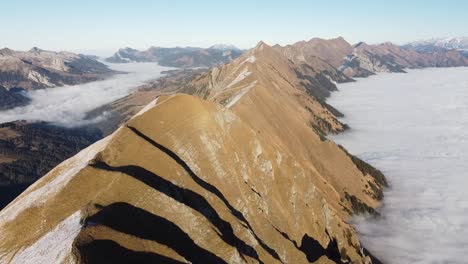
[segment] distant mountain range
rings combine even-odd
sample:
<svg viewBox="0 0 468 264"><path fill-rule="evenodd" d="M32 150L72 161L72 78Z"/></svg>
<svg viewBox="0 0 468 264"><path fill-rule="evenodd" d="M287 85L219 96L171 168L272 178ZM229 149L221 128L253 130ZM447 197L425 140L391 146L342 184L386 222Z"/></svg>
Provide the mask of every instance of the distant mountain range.
<svg viewBox="0 0 468 264"><path fill-rule="evenodd" d="M94 81L103 79L115 73L104 64L89 56L67 52L58 52L42 50L38 48L33 48L28 51L16 51L6 48L0 49L0 110L2 110L26 104L30 100L20 91L25 91L67 85L71 85Z"/></svg>
<svg viewBox="0 0 468 264"><path fill-rule="evenodd" d="M209 48L185 47L186 48L178 47L172 48L152 47L146 50L142 51L130 48L119 49L113 56L105 59L107 62L116 63L141 62L156 62L162 66L166 66L182 68L211 67L229 62L239 57L243 52L234 46L223 44L219 44Z"/></svg>
<svg viewBox="0 0 468 264"><path fill-rule="evenodd" d="M275 46L275 48L282 50L285 55L295 62L310 62L319 58L328 63L349 77L364 77L382 72L405 72L405 69L433 67L445 67L468 66L468 58L464 55L462 51L444 48L419 49L409 45L399 46L389 42L375 45L370 45L363 42L352 45L341 37L327 40L315 38L308 41L303 41L283 47Z"/></svg>
<svg viewBox="0 0 468 264"><path fill-rule="evenodd" d="M5 48L0 50L0 85L7 89L18 88L29 90L65 85L71 85L101 79L109 74L114 73L106 65L89 56L67 52L58 52L42 50L38 48L33 48L28 51L15 51Z"/></svg>
<svg viewBox="0 0 468 264"><path fill-rule="evenodd" d="M457 37L453 38L435 38L424 40L417 41L409 43L405 46L411 47L422 50L429 50L434 47L447 49L454 50L462 50L466 52L468 51L468 37Z"/></svg>
<svg viewBox="0 0 468 264"><path fill-rule="evenodd" d="M242 49L240 49L235 46L231 44L227 44L221 43L223 44L217 44L213 45L208 49L215 49L224 51L229 50L236 50L240 51Z"/></svg>

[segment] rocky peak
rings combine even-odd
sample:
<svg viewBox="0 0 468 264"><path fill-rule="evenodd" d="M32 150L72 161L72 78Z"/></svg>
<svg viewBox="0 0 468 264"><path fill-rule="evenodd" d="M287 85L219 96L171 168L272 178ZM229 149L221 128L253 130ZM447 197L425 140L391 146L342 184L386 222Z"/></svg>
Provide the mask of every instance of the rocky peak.
<svg viewBox="0 0 468 264"><path fill-rule="evenodd" d="M43 52L45 51L37 47L32 47L34 48L31 48L28 52L36 54Z"/></svg>
<svg viewBox="0 0 468 264"><path fill-rule="evenodd" d="M259 41L254 48L254 50L261 50L266 46L270 47L264 42L263 41Z"/></svg>
<svg viewBox="0 0 468 264"><path fill-rule="evenodd" d="M6 47L1 49L0 50L0 55L5 56L11 56L14 52L14 51Z"/></svg>

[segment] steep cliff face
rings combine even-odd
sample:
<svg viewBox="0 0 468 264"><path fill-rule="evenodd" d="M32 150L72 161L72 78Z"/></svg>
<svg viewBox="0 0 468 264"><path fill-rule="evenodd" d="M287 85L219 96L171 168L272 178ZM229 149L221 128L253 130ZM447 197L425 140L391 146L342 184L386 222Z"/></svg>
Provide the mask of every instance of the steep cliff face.
<svg viewBox="0 0 468 264"><path fill-rule="evenodd" d="M215 68L197 77L184 90L198 96L179 94L160 96L110 136L94 144L55 168L0 212L0 259L4 262L22 263L65 262L101 263L105 260L110 262L223 263L377 263L360 244L355 231L345 220L353 213L370 212L379 204L385 180L381 174L320 135L321 131L339 131L343 127L323 103L309 94L294 70L296 66L280 53L262 42L256 48L229 64Z"/></svg>

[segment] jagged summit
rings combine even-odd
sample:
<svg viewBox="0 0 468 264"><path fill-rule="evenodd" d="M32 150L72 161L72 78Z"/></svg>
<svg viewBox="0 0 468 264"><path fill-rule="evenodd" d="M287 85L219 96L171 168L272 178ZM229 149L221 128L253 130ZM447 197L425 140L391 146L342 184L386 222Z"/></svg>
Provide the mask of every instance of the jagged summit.
<svg viewBox="0 0 468 264"><path fill-rule="evenodd" d="M426 48L426 49L431 46L434 47L444 48L449 49L464 50L468 50L468 37L464 36L459 36L461 37L450 37L434 38L421 40L408 43L407 46L411 46L417 48Z"/></svg>
<svg viewBox="0 0 468 264"><path fill-rule="evenodd" d="M269 45L264 42L265 41L260 40L251 50L248 51L251 52L257 52L263 50L263 48L267 47L271 47Z"/></svg>

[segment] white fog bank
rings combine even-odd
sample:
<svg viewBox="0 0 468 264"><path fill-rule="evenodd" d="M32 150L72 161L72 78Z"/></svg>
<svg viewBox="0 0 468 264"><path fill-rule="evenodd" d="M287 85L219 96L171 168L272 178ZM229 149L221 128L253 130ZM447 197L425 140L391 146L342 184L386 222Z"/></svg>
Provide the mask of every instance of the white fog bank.
<svg viewBox="0 0 468 264"><path fill-rule="evenodd" d="M346 115L343 121L351 125L351 130L331 139L346 147L349 151L382 170L391 184L391 188L386 191L383 206L381 210L382 218L378 220L355 218L354 222L366 247L385 263L396 264L419 263L468 263L468 68L412 70L407 74L385 74L339 86L340 92L334 93L328 102Z"/></svg>
<svg viewBox="0 0 468 264"><path fill-rule="evenodd" d="M69 86L57 87L33 91L29 93L32 100L29 105L0 112L0 123L17 120L40 121L46 121L68 126L74 126L86 123L83 119L85 118L87 112L130 94L136 87L143 85L146 81L160 77L162 71L169 70L175 68L164 67L154 63L127 63L125 64L108 64L111 69L129 73L125 74L117 74L106 80L92 82L84 84Z"/></svg>

